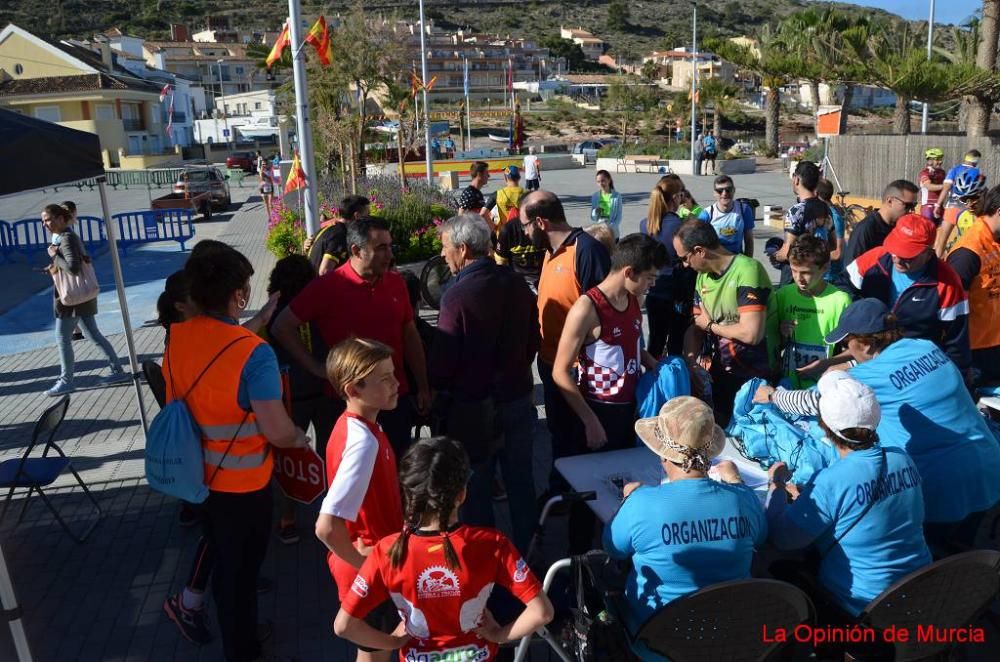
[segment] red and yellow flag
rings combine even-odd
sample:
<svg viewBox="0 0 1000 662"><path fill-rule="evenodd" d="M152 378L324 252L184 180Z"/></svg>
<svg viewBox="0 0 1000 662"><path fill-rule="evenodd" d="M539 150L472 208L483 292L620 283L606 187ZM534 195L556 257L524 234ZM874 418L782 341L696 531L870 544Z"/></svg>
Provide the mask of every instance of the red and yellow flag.
<svg viewBox="0 0 1000 662"><path fill-rule="evenodd" d="M305 38L305 42L309 43L315 48L322 66L330 66L332 62L332 47L328 27L324 16L321 15L310 29Z"/></svg>
<svg viewBox="0 0 1000 662"><path fill-rule="evenodd" d="M280 34L266 60L267 67L270 68L275 62L281 58L284 48L290 44L289 28L287 22L286 22Z"/></svg>
<svg viewBox="0 0 1000 662"><path fill-rule="evenodd" d="M302 168L298 153L295 152L288 177L285 184L284 191L285 194L307 187L307 180L304 172Z"/></svg>
<svg viewBox="0 0 1000 662"><path fill-rule="evenodd" d="M435 84L438 77L436 75L431 78L430 81L425 84L421 78L417 75L415 71L411 71L410 78L412 96L416 97L417 93L421 90L425 89L429 92Z"/></svg>

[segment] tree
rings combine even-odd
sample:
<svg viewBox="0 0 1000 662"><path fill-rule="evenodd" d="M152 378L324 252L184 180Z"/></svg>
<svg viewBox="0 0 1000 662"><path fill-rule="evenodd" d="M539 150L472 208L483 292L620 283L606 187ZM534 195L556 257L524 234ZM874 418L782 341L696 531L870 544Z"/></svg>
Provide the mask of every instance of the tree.
<svg viewBox="0 0 1000 662"><path fill-rule="evenodd" d="M780 88L792 79L799 67L795 54L788 49L786 43L780 39L769 26L765 26L757 33L757 42L755 46L743 46L732 41L715 38L706 40L705 48L742 69L752 72L760 78L765 89L765 142L769 152L777 154L779 143Z"/></svg>
<svg viewBox="0 0 1000 662"><path fill-rule="evenodd" d="M651 82L659 78L660 78L660 66L653 60L649 60L644 62L641 69L641 75L643 79Z"/></svg>
<svg viewBox="0 0 1000 662"><path fill-rule="evenodd" d="M949 40L952 46L950 50L937 46L932 47L935 53L953 65L966 66L975 66L977 49L979 42L979 32L980 20L978 16L974 16L961 26L954 26L950 31ZM968 124L968 113L973 101L972 96L964 96L959 109L958 120L959 131L966 131Z"/></svg>
<svg viewBox="0 0 1000 662"><path fill-rule="evenodd" d="M1000 0L983 0L982 17L979 28L980 35L975 64L978 69L982 71L992 73L995 69L997 61L997 46L1000 29ZM989 129L991 112L998 98L981 94L974 94L970 96L967 132L968 137L978 137L985 136Z"/></svg>
<svg viewBox="0 0 1000 662"><path fill-rule="evenodd" d="M932 102L953 98L960 89L977 90L981 88L975 80L975 72L967 67L949 65L937 60L928 61L922 45L922 36L906 21L880 19L858 24L843 33L844 42L861 64L868 80L895 93L896 97L896 108L893 119L894 133L907 135L910 131L910 102L916 100Z"/></svg>
<svg viewBox="0 0 1000 662"><path fill-rule="evenodd" d="M640 83L639 78L632 76L617 76L615 81L610 84L603 105L605 109L618 112L620 123L622 145L626 144L632 125L640 115L656 105L658 100L656 94L648 85Z"/></svg>
<svg viewBox="0 0 1000 662"><path fill-rule="evenodd" d="M699 84L699 99L704 104L711 104L713 111L713 131L717 138L721 138L722 120L723 116L732 112L736 107L736 97L740 90L734 85L726 83L717 78L710 78ZM688 99L688 106L691 100Z"/></svg>
<svg viewBox="0 0 1000 662"><path fill-rule="evenodd" d="M607 25L609 30L623 32L628 31L630 14L628 4L623 0L612 0L608 6L608 14Z"/></svg>
<svg viewBox="0 0 1000 662"><path fill-rule="evenodd" d="M564 58L566 62L568 71L577 71L583 68L587 61L580 45L570 40L561 38L557 36L553 36L542 39L540 43L543 47L548 49L552 58Z"/></svg>

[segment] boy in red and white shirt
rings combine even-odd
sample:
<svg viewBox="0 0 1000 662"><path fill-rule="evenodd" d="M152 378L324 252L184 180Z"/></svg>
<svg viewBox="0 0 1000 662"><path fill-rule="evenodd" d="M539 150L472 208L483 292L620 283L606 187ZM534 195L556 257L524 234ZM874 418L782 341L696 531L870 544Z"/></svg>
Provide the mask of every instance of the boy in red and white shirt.
<svg viewBox="0 0 1000 662"><path fill-rule="evenodd" d="M491 528L466 526L458 523L458 508L464 500L470 461L460 443L444 436L418 441L403 458L400 478L407 509L405 529L378 542L352 584L334 624L335 632L363 647L386 650L399 649L400 660L495 660L499 644L526 636L552 620L552 608L539 583L510 541L500 532ZM485 608L494 586L500 585L527 606L517 619L503 627L496 623ZM368 613L391 600L402 618L406 633L385 634L367 623Z"/></svg>
<svg viewBox="0 0 1000 662"><path fill-rule="evenodd" d="M387 437L376 421L379 412L396 407L399 382L395 379L392 351L388 346L370 340L351 338L333 348L327 363L328 377L346 403L346 410L335 425L326 449L326 461L329 490L323 501L316 524L316 535L329 548L328 563L342 603L346 597L357 572L378 540L401 529L403 520L395 456ZM374 613L368 622L374 627L390 632L400 622L393 608L384 608ZM391 657L388 652L361 650L357 659L363 661L386 661Z"/></svg>

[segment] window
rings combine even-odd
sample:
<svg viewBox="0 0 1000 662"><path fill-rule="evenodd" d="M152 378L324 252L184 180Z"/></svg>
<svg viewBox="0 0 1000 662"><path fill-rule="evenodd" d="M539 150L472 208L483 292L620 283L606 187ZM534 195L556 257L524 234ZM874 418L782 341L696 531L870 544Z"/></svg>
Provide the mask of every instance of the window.
<svg viewBox="0 0 1000 662"><path fill-rule="evenodd" d="M114 106L110 104L95 104L95 119L99 121L110 120L116 119L115 114Z"/></svg>
<svg viewBox="0 0 1000 662"><path fill-rule="evenodd" d="M16 63L14 68L16 76L17 75L22 75L24 71L23 67L20 63Z"/></svg>
<svg viewBox="0 0 1000 662"><path fill-rule="evenodd" d="M236 75L242 75L244 72L244 67L240 66L235 66L235 71Z"/></svg>
<svg viewBox="0 0 1000 662"><path fill-rule="evenodd" d="M34 117L46 121L53 122L57 122L61 121L61 114L59 106L37 106L34 110Z"/></svg>
<svg viewBox="0 0 1000 662"><path fill-rule="evenodd" d="M254 105L254 109L256 110L260 110L261 108L261 103L259 102L255 102Z"/></svg>

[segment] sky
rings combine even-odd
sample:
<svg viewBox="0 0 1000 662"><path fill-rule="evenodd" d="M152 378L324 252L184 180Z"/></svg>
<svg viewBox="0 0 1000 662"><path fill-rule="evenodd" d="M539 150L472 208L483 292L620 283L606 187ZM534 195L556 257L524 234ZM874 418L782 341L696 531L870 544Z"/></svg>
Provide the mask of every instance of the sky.
<svg viewBox="0 0 1000 662"><path fill-rule="evenodd" d="M843 0L855 4L880 8L896 14L911 20L926 20L929 14L930 0ZM935 22L943 24L960 24L982 6L981 0L936 0L935 5Z"/></svg>

